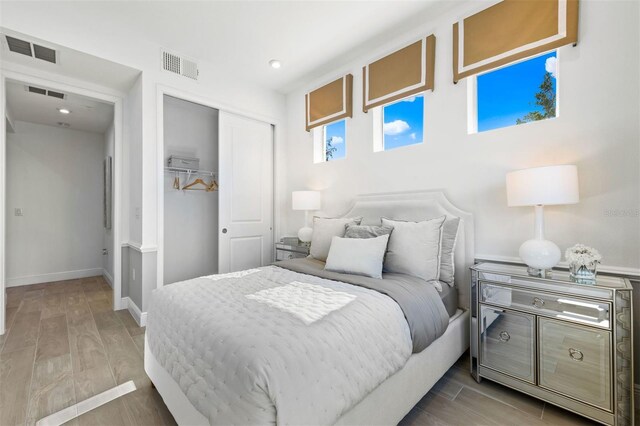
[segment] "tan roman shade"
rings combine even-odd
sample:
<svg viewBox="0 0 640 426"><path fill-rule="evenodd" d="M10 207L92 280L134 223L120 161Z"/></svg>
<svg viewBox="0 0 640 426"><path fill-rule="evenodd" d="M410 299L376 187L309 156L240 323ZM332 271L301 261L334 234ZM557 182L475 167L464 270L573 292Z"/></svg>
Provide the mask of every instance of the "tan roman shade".
<svg viewBox="0 0 640 426"><path fill-rule="evenodd" d="M305 96L306 126L306 130L309 131L313 128L330 123L343 118L352 118L352 94L353 76L349 74L336 80L306 94Z"/></svg>
<svg viewBox="0 0 640 426"><path fill-rule="evenodd" d="M536 54L545 52L564 45L577 43L578 27L578 0L505 0L453 24L453 70L454 82L466 77L510 63Z"/></svg>
<svg viewBox="0 0 640 426"><path fill-rule="evenodd" d="M382 105L428 90L434 90L435 36L431 35L424 39L420 40L363 67L363 111L367 112L371 108Z"/></svg>

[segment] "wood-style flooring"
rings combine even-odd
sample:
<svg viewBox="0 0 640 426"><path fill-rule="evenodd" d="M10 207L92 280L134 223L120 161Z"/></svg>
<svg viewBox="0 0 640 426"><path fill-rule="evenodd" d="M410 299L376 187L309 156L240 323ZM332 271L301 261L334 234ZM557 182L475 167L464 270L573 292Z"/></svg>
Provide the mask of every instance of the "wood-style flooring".
<svg viewBox="0 0 640 426"><path fill-rule="evenodd" d="M101 276L82 279L7 288L7 332L0 336L0 426L31 425L42 418L122 383L133 380L137 390L87 413L68 423L74 425L175 425L174 420L156 390L152 386L143 369L144 328L139 327L127 310L113 311L111 288Z"/></svg>
<svg viewBox="0 0 640 426"><path fill-rule="evenodd" d="M156 390L152 386L143 369L144 328L139 327L127 311L112 311L112 290L101 276L83 279L8 288L7 321L8 331L0 337L0 426L33 425L37 420L129 380L136 382L137 390L69 422L73 425L175 425L174 420ZM588 420L487 380L478 385L469 375L468 356L464 355L400 423L404 426L415 425L588 425Z"/></svg>

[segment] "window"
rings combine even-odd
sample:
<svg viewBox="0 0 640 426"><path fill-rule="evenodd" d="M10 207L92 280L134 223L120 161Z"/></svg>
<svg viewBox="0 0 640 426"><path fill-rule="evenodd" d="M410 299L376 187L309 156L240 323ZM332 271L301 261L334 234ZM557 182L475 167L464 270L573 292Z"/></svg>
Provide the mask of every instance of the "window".
<svg viewBox="0 0 640 426"><path fill-rule="evenodd" d="M476 76L477 113L475 119L475 123L470 123L470 133L480 132L556 117L557 79L557 56L555 51ZM470 109L473 110L473 104Z"/></svg>
<svg viewBox="0 0 640 426"><path fill-rule="evenodd" d="M374 109L374 122L376 127L374 130L376 137L374 137L374 151L384 151L396 148L423 143L424 105L424 95L419 95L411 96L396 102Z"/></svg>
<svg viewBox="0 0 640 426"><path fill-rule="evenodd" d="M317 163L346 158L346 120L341 120L330 124L319 127L313 129L314 135L314 162Z"/></svg>

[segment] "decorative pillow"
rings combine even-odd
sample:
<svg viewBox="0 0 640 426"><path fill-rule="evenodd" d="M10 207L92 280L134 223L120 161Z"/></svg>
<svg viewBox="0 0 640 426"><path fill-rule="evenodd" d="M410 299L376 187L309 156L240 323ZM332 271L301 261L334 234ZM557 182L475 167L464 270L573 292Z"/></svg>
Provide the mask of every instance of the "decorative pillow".
<svg viewBox="0 0 640 426"><path fill-rule="evenodd" d="M362 217L350 218L326 218L314 217L314 222L313 231L310 249L310 255L317 260L326 261L329 251L332 239L334 236L343 237L345 233L346 225L353 224L359 225L362 221Z"/></svg>
<svg viewBox="0 0 640 426"><path fill-rule="evenodd" d="M382 279L382 272L383 262L389 238L389 234L371 238L347 238L333 237L330 249L325 266L325 270L342 273L361 275L379 279Z"/></svg>
<svg viewBox="0 0 640 426"><path fill-rule="evenodd" d="M439 280L453 287L455 283L454 280L455 266L454 259L457 236L460 220L457 216L452 218L447 218L443 224L442 233L440 271Z"/></svg>
<svg viewBox="0 0 640 426"><path fill-rule="evenodd" d="M382 225L393 226L394 230L390 237L387 254L384 263L384 271L400 273L418 277L428 281L438 280L439 274L441 240L443 223L446 217L442 217L420 222L411 222L399 221L382 218Z"/></svg>
<svg viewBox="0 0 640 426"><path fill-rule="evenodd" d="M364 239L373 238L384 235L389 235L393 231L393 227L389 226L374 226L350 224L346 226L345 238L357 238Z"/></svg>

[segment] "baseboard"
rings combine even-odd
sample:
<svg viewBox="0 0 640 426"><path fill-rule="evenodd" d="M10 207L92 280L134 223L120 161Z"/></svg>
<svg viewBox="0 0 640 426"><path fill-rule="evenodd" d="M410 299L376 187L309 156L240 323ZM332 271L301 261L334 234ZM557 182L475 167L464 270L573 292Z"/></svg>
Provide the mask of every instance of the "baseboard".
<svg viewBox="0 0 640 426"><path fill-rule="evenodd" d="M113 290L114 283L113 278L106 269L103 268L102 273L103 276L107 282L111 287Z"/></svg>
<svg viewBox="0 0 640 426"><path fill-rule="evenodd" d="M6 287L12 287L35 284L83 278L103 275L103 268L94 268L92 269L88 269L60 272L37 275L7 278L6 283Z"/></svg>
<svg viewBox="0 0 640 426"><path fill-rule="evenodd" d="M640 278L640 268L635 268L623 267L607 265L598 265L598 272L622 276L627 278L636 280ZM519 257L484 254L475 254L476 261L491 261L514 264L523 265L523 261ZM557 268L564 269L568 269L568 263L564 261L558 262Z"/></svg>
<svg viewBox="0 0 640 426"><path fill-rule="evenodd" d="M136 322L140 327L146 327L147 312L142 312L140 309L130 297L123 297L122 300L122 306L126 306L128 310L133 317Z"/></svg>

